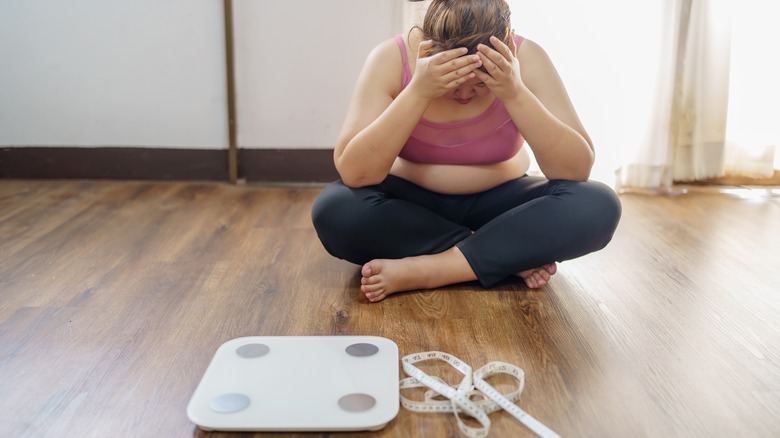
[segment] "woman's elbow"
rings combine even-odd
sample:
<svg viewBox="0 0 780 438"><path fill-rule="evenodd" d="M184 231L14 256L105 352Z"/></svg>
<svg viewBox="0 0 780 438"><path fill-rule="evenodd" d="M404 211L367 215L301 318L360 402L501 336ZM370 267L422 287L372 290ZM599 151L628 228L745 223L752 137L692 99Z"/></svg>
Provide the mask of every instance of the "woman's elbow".
<svg viewBox="0 0 780 438"><path fill-rule="evenodd" d="M382 177L376 175L372 175L365 171L365 170L345 168L337 163L336 168L343 184L348 187L353 188L358 188L380 184L384 180L384 176Z"/></svg>
<svg viewBox="0 0 780 438"><path fill-rule="evenodd" d="M585 155L579 163L571 168L567 173L568 179L579 182L585 182L589 180L591 173L595 160L595 156L592 149L589 154Z"/></svg>
<svg viewBox="0 0 780 438"><path fill-rule="evenodd" d="M544 168L542 172L547 179L552 180L565 180L579 182L585 182L589 180L592 167L592 162L591 164L568 168L554 169L547 169L546 173Z"/></svg>
<svg viewBox="0 0 780 438"><path fill-rule="evenodd" d="M379 184L372 181L358 177L353 177L349 176L341 175L341 180L346 187L353 188L359 188Z"/></svg>
<svg viewBox="0 0 780 438"><path fill-rule="evenodd" d="M583 166L582 168L573 170L570 173L570 180L580 182L585 182L589 180L591 173L592 163L587 166Z"/></svg>
<svg viewBox="0 0 780 438"><path fill-rule="evenodd" d="M589 172L583 173L565 172L567 173L544 175L549 180L561 180L577 182L587 182L590 176Z"/></svg>

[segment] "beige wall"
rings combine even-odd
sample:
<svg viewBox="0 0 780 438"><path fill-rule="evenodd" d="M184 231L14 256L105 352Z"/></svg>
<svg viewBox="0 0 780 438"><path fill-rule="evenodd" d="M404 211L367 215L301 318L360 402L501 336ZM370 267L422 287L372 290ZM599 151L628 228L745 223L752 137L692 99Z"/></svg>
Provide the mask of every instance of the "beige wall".
<svg viewBox="0 0 780 438"><path fill-rule="evenodd" d="M0 1L0 146L128 146L222 148L227 145L226 110L222 2L213 0L68 0L27 0L23 1Z"/></svg>
<svg viewBox="0 0 780 438"><path fill-rule="evenodd" d="M222 149L227 147L224 35L222 0L68 0L0 1L0 146L117 146ZM242 147L323 148L332 146L359 70L367 54L376 43L401 31L403 0L306 0L290 1L234 0L239 113L239 140Z"/></svg>
<svg viewBox="0 0 780 438"><path fill-rule="evenodd" d="M239 146L249 148L332 148L334 144L358 75L369 51L380 42L399 33L402 26L402 0L334 0L278 1L273 2L240 0L235 3Z"/></svg>

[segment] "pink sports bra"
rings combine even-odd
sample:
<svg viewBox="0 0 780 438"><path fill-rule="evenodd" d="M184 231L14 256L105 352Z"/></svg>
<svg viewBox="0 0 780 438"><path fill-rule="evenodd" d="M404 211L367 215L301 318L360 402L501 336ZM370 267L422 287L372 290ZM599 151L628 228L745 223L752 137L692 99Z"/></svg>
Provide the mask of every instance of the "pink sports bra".
<svg viewBox="0 0 780 438"><path fill-rule="evenodd" d="M485 112L471 119L449 123L439 123L422 118L413 131L399 155L402 158L417 163L434 164L467 165L492 164L505 161L515 156L523 145L524 139L501 102L497 97ZM412 77L403 36L399 35L395 38L401 52L403 64L402 90L408 85ZM519 47L522 37L516 36L515 44Z"/></svg>

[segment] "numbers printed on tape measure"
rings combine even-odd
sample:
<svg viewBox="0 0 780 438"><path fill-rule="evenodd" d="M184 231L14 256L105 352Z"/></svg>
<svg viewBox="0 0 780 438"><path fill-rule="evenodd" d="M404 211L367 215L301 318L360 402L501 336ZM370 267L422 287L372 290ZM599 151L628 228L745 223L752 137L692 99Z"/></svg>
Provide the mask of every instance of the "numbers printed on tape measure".
<svg viewBox="0 0 780 438"><path fill-rule="evenodd" d="M402 360L404 370L409 377L400 380L399 385L401 391L417 388L428 388L424 395L424 401L413 401L401 394L401 405L406 409L417 412L454 413L461 431L469 438L486 437L491 423L488 414L503 409L542 438L561 438L556 433L524 411L514 403L519 399L524 387L524 373L522 369L512 364L501 362L491 362L473 372L470 366L452 355L436 351L406 355ZM451 387L438 377L429 376L413 364L429 360L441 360L452 366L464 375L457 387ZM517 388L506 394L502 394L484 380L496 374L508 374L514 377L518 383ZM479 422L482 427L473 427L466 425L460 416L462 412ZM472 401L473 396L482 396L480 401ZM448 400L436 399L443 396Z"/></svg>

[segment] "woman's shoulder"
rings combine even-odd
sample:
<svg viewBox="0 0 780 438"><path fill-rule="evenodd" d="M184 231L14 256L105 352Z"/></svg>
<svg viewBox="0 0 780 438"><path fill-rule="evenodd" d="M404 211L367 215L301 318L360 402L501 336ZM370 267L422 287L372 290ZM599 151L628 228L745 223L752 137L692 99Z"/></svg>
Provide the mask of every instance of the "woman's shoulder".
<svg viewBox="0 0 780 438"><path fill-rule="evenodd" d="M522 60L524 58L530 58L532 59L542 57L547 57L546 52L540 44L529 38L522 37L518 48L517 46L517 53L518 59Z"/></svg>
<svg viewBox="0 0 780 438"><path fill-rule="evenodd" d="M371 62L386 64L401 63L402 61L402 55L401 48L398 41L398 36L386 39L376 45L370 52L367 60ZM406 51L405 44L404 46L403 46Z"/></svg>
<svg viewBox="0 0 780 438"><path fill-rule="evenodd" d="M529 82L537 81L545 81L551 78L551 74L555 73L554 77L558 77L551 59L543 47L536 42L530 39L524 38L517 51L517 57L520 63L522 78L530 86Z"/></svg>
<svg viewBox="0 0 780 438"><path fill-rule="evenodd" d="M407 53L401 53L401 48L395 37L384 40L376 45L369 53L366 62L365 68L377 69L381 71L391 72L398 72L400 75L403 62L403 55Z"/></svg>
<svg viewBox="0 0 780 438"><path fill-rule="evenodd" d="M401 92L401 84L405 69L404 64L404 56L408 57L405 44L400 44L396 36L385 40L376 45L369 53L363 68L365 74L369 76L374 85L385 89L394 96Z"/></svg>
<svg viewBox="0 0 780 438"><path fill-rule="evenodd" d="M356 96L384 95L394 98L401 92L403 70L402 55L398 44L393 37L380 42L370 50L365 60L356 85Z"/></svg>

